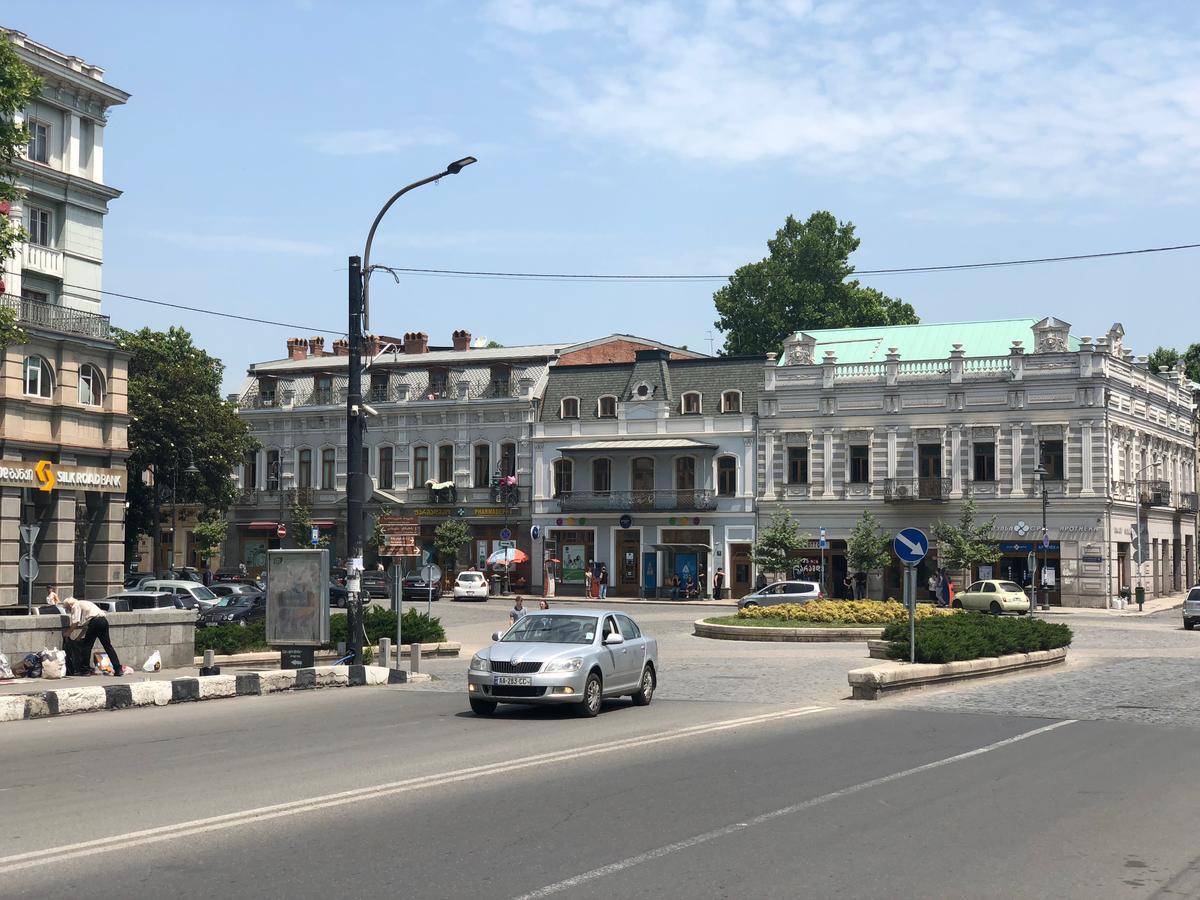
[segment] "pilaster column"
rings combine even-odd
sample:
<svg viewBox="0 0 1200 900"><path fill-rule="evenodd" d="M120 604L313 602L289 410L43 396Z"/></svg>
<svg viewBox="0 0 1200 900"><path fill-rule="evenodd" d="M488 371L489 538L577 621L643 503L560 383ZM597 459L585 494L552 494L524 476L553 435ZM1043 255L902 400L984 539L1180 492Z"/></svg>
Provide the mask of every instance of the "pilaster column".
<svg viewBox="0 0 1200 900"><path fill-rule="evenodd" d="M961 497L963 488L962 467L961 455L962 451L962 426L955 425L950 427L950 443L951 447L950 454L952 485L952 494L956 497Z"/></svg>
<svg viewBox="0 0 1200 900"><path fill-rule="evenodd" d="M831 496L833 492L833 440L834 436L832 430L825 430L823 436L823 477L824 491L827 496Z"/></svg>
<svg viewBox="0 0 1200 900"><path fill-rule="evenodd" d="M767 431L764 436L764 496L771 497L775 491L775 469L774 465L775 455L776 435L775 431Z"/></svg>
<svg viewBox="0 0 1200 900"><path fill-rule="evenodd" d="M1011 424L1010 442L1012 459L1012 477L1010 491L1013 496L1024 496L1025 490L1023 476L1022 449L1022 423Z"/></svg>
<svg viewBox="0 0 1200 900"><path fill-rule="evenodd" d="M891 425L887 430L887 478L892 479L896 479L897 459L897 428Z"/></svg>
<svg viewBox="0 0 1200 900"><path fill-rule="evenodd" d="M1086 420L1081 423L1082 483L1082 493L1086 495L1094 494L1092 421Z"/></svg>

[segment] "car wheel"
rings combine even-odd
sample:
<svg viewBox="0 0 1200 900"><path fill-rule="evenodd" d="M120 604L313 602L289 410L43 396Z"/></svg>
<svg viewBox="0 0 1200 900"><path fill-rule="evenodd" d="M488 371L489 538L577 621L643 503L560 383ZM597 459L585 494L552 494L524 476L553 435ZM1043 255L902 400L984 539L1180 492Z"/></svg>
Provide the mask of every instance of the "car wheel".
<svg viewBox="0 0 1200 900"><path fill-rule="evenodd" d="M583 693L583 702L578 704L577 711L582 717L596 717L600 711L602 704L602 683L599 673L593 672L588 676Z"/></svg>
<svg viewBox="0 0 1200 900"><path fill-rule="evenodd" d="M482 716L491 716L495 711L498 704L494 701L479 700L472 698L470 701L471 710L477 715Z"/></svg>
<svg viewBox="0 0 1200 900"><path fill-rule="evenodd" d="M1002 608L998 601L993 600L989 605L989 611L991 615L998 616L1002 614Z"/></svg>
<svg viewBox="0 0 1200 900"><path fill-rule="evenodd" d="M951 604L951 608L963 609L962 601L955 599Z"/></svg>
<svg viewBox="0 0 1200 900"><path fill-rule="evenodd" d="M1193 630L1196 624L1194 620L1184 620L1184 626L1185 630Z"/></svg>
<svg viewBox="0 0 1200 900"><path fill-rule="evenodd" d="M753 601L746 601L741 607L745 609L753 608L757 607L759 604Z"/></svg>
<svg viewBox="0 0 1200 900"><path fill-rule="evenodd" d="M647 706L651 703L656 685L656 680L654 671L651 666L647 666L644 670L639 691L632 695L633 703L638 706Z"/></svg>

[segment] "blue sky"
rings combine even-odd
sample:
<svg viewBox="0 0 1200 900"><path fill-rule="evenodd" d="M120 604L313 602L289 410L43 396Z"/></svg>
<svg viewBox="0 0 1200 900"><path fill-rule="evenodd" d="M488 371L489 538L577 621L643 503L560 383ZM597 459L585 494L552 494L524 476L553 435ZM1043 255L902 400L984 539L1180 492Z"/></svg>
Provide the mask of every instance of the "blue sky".
<svg viewBox="0 0 1200 900"><path fill-rule="evenodd" d="M462 174L406 196L383 223L373 256L380 264L459 269L657 274L726 272L760 256L785 217L825 209L854 222L864 243L852 261L861 269L1070 254L1200 241L1200 20L1192 3L1011 3L778 0L631 4L598 0L443 3L305 2L61 2L9 8L2 24L107 69L107 79L134 96L112 116L106 135L106 179L126 193L112 205L106 228L106 289L339 331L345 328L345 258L361 250L371 218L393 190L469 153L481 161ZM707 350L713 325L712 285L537 283L407 276L398 285L378 275L372 288L373 331L395 334L421 329L443 344L458 327L510 344L581 339L620 330ZM1120 320L1135 351L1200 340L1196 287L1200 250L1141 257L969 273L878 277L866 282L912 303L925 321L1055 315L1092 336ZM107 298L104 309L123 327L183 325L227 364L227 389L234 389L250 361L281 357L286 337L305 330L248 325Z"/></svg>

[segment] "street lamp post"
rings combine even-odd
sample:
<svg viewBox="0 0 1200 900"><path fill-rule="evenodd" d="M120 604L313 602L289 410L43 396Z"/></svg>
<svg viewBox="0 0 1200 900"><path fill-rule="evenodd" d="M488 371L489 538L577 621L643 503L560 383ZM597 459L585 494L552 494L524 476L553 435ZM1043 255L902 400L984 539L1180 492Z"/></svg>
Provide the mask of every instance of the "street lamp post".
<svg viewBox="0 0 1200 900"><path fill-rule="evenodd" d="M1033 474L1039 478L1041 491L1042 509L1042 524L1041 528L1042 548L1042 567L1039 576L1042 597L1041 608L1049 610L1049 600L1045 588L1045 584L1049 545L1047 521L1048 495L1046 484L1046 477L1049 473L1045 467L1044 461L1040 461ZM1032 593L1036 596L1039 585L1034 583ZM1031 597L1031 612L1033 607L1033 597Z"/></svg>
<svg viewBox="0 0 1200 900"><path fill-rule="evenodd" d="M1135 502L1135 522L1134 527L1137 538L1136 542L1137 554L1137 589L1136 598L1144 599L1143 572L1143 565L1145 558L1145 542L1141 527L1141 476L1147 469L1156 470L1161 462L1161 457L1155 457L1152 461L1141 467L1136 471L1134 484ZM1149 530L1147 526L1146 533L1147 538Z"/></svg>
<svg viewBox="0 0 1200 900"><path fill-rule="evenodd" d="M362 664L362 611L360 587L365 536L365 506L368 488L367 474L363 471L362 446L364 415L361 384L362 374L362 341L364 332L369 326L369 281L371 273L370 254L376 231L383 217L397 200L410 191L460 171L477 160L473 157L466 157L449 164L443 171L412 183L397 191L382 207L371 225L362 258L354 256L349 257L348 301L347 471L346 489L347 495L347 564L346 568L347 608L347 653L352 654L353 664Z"/></svg>

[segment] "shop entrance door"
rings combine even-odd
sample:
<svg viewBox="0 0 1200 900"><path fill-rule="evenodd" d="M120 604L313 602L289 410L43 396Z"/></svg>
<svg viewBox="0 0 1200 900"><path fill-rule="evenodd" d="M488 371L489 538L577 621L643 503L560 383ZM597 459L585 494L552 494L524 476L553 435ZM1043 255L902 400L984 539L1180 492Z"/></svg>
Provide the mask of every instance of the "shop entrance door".
<svg viewBox="0 0 1200 900"><path fill-rule="evenodd" d="M729 598L738 599L751 592L752 579L751 544L730 544L730 557L731 563L728 575Z"/></svg>
<svg viewBox="0 0 1200 900"><path fill-rule="evenodd" d="M618 596L638 596L640 588L639 568L640 550L640 533L636 531L620 533L617 541L616 592Z"/></svg>

